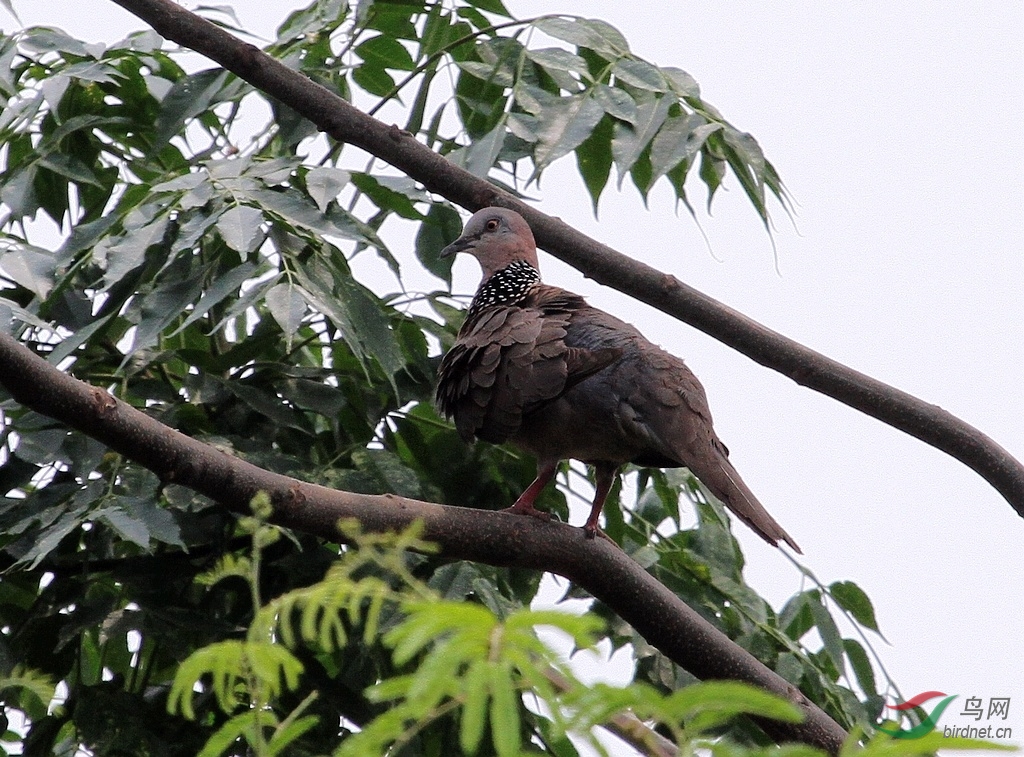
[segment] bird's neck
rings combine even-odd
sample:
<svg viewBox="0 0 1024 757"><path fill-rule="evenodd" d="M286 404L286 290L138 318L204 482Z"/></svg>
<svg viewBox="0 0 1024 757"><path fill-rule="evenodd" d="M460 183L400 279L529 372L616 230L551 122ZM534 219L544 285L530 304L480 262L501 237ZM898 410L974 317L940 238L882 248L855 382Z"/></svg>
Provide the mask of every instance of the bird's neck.
<svg viewBox="0 0 1024 757"><path fill-rule="evenodd" d="M504 268L497 271L482 284L475 295L470 306L469 317L487 308L502 305L513 305L524 299L535 285L540 283L540 272L527 261L514 261Z"/></svg>

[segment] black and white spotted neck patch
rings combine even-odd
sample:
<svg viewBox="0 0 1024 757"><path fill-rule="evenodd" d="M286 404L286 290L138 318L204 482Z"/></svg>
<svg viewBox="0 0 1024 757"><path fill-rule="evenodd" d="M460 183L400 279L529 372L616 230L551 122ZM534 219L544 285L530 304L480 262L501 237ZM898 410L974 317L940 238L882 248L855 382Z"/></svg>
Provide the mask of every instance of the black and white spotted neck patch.
<svg viewBox="0 0 1024 757"><path fill-rule="evenodd" d="M534 285L540 282L540 273L528 262L519 260L511 263L491 276L478 290L471 303L467 318L470 317L489 307L514 304L523 299Z"/></svg>

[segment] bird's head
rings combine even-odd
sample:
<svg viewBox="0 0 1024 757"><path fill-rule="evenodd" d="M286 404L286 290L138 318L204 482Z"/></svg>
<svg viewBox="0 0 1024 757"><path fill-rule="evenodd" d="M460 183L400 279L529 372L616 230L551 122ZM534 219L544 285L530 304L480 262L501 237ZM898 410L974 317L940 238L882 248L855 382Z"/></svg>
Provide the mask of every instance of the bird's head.
<svg viewBox="0 0 1024 757"><path fill-rule="evenodd" d="M518 213L504 208L492 207L477 212L467 222L460 237L441 251L440 257L447 258L461 252L467 252L478 260L485 280L515 261L525 261L539 271L535 240L529 225Z"/></svg>

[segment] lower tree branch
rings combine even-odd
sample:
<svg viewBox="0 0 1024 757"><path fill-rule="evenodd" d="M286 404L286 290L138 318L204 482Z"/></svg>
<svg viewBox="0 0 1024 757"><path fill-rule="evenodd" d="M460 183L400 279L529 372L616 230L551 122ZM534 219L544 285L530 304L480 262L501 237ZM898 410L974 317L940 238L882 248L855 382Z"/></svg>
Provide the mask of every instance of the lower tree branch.
<svg viewBox="0 0 1024 757"><path fill-rule="evenodd" d="M787 698L801 709L806 719L798 725L759 719L760 726L777 741L800 741L837 754L847 734L837 723L794 687L716 629L613 544L603 539L586 539L581 528L508 514L435 504L391 495L363 495L330 489L272 473L181 434L101 390L57 370L9 335L0 334L0 382L17 402L76 429L154 472L162 481L189 487L239 514L249 514L249 503L260 490L268 493L274 506L274 523L335 541L342 538L337 525L343 519L356 519L365 532L400 531L418 520L424 523L424 538L437 544L446 558L548 571L571 580L602 601L668 657L698 678L741 680Z"/></svg>
<svg viewBox="0 0 1024 757"><path fill-rule="evenodd" d="M631 746L640 754L655 757L678 757L679 749L675 744L648 726L631 712L623 712L612 716L603 727ZM548 680L560 691L568 691L569 683L561 673L549 668L545 674Z"/></svg>
<svg viewBox="0 0 1024 757"><path fill-rule="evenodd" d="M985 434L950 413L852 369L771 330L680 281L604 245L455 166L395 126L388 126L355 108L352 104L213 24L189 12L171 0L113 0L151 25L160 35L207 56L262 91L288 105L337 140L354 144L405 172L428 189L472 211L494 204L512 208L527 218L541 247L600 283L623 292L697 328L761 364L926 442L968 465L993 486L1024 518L1024 466Z"/></svg>

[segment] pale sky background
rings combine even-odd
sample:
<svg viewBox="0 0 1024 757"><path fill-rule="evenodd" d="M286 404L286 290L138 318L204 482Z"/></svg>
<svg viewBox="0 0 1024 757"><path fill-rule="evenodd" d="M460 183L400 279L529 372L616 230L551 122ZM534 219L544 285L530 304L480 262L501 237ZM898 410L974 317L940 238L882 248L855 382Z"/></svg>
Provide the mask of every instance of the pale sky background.
<svg viewBox="0 0 1024 757"><path fill-rule="evenodd" d="M682 67L697 79L705 97L735 125L756 137L797 201L796 231L780 208L775 207L777 262L765 231L733 179L701 222L711 241L711 253L685 209L676 214L668 185L654 192L648 212L627 179L622 194L608 189L596 221L571 157L548 170L533 192L541 208L617 249L660 268L791 338L950 411L988 434L1019 459L1024 459L1024 13L1023 2L901 3L592 2L505 0L520 17L560 11L602 18L623 32L635 53L657 64ZM887 642L875 640L875 649L906 697L931 689L958 695L940 725L984 724L959 716L966 697L1011 697L1009 718L989 723L1013 727L1015 742L1024 744L1024 522L988 484L960 463L904 434L760 366L691 328L588 280L554 259L541 255L546 281L588 294L592 302L639 325L652 339L685 358L707 389L718 430L746 482L805 551L803 562L825 583L851 579L869 593ZM57 25L88 41L113 42L142 23L105 0L14 0L24 22ZM802 586L800 575L782 556L741 525L735 529L748 557L747 580L778 607ZM244 27L267 34L295 3L235 3ZM480 274L468 258L456 265L456 291L472 292ZM704 195L694 183L690 196L700 204ZM4 29L15 24L0 10Z"/></svg>

